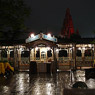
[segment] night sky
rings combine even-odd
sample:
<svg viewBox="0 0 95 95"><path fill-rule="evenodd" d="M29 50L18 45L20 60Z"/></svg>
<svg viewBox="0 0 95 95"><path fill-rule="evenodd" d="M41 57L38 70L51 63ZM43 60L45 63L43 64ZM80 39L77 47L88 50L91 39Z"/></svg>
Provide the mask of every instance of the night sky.
<svg viewBox="0 0 95 95"><path fill-rule="evenodd" d="M79 32L82 37L94 37L95 34L92 32L95 31L95 0L25 0L25 1L28 5L29 6L31 7L32 11L30 17L29 16L26 22L28 27L31 32L40 33L38 32L43 31L43 33L52 32L52 34L57 35L60 33L62 26L66 11L67 8L70 8L70 10L74 26L74 28L75 32L78 27L79 31Z"/></svg>

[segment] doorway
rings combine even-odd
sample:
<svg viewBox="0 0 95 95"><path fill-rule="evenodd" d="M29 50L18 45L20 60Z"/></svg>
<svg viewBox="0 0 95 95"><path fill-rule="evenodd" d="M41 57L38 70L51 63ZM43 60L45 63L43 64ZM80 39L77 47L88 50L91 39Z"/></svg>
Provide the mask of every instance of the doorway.
<svg viewBox="0 0 95 95"><path fill-rule="evenodd" d="M40 55L41 53L40 57L41 61L46 62L47 56L47 49L43 47L41 48L40 49Z"/></svg>

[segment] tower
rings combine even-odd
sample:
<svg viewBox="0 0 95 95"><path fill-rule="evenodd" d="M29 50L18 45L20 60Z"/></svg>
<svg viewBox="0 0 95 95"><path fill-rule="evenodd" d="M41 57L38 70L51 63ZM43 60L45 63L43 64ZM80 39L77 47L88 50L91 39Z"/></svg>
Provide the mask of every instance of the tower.
<svg viewBox="0 0 95 95"><path fill-rule="evenodd" d="M61 37L67 38L71 38L69 37L74 33L74 29L72 19L70 12L70 10L71 9L67 8L64 21L63 24L63 26L61 32Z"/></svg>

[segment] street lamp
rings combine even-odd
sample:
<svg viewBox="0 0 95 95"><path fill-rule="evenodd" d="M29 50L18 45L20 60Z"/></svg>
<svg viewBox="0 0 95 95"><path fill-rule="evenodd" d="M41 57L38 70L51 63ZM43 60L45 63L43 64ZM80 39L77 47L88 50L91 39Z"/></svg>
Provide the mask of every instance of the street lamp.
<svg viewBox="0 0 95 95"><path fill-rule="evenodd" d="M31 34L30 37L34 38L34 34Z"/></svg>
<svg viewBox="0 0 95 95"><path fill-rule="evenodd" d="M49 33L46 35L49 37L51 37L51 34Z"/></svg>

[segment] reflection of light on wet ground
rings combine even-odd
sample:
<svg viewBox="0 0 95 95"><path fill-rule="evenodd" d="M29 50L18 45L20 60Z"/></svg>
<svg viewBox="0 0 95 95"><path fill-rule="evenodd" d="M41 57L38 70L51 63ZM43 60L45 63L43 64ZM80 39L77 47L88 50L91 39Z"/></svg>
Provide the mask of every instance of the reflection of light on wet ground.
<svg viewBox="0 0 95 95"><path fill-rule="evenodd" d="M24 87L24 80L23 82L24 75L22 73L19 77L18 83L19 81L18 89L21 91L23 91Z"/></svg>
<svg viewBox="0 0 95 95"><path fill-rule="evenodd" d="M70 81L73 82L75 81L74 74L71 70L70 72Z"/></svg>
<svg viewBox="0 0 95 95"><path fill-rule="evenodd" d="M54 87L52 83L47 83L46 85L46 89L47 95L53 95L54 89Z"/></svg>
<svg viewBox="0 0 95 95"><path fill-rule="evenodd" d="M88 88L93 89L95 89L95 79L90 79L86 81L86 83L88 87Z"/></svg>
<svg viewBox="0 0 95 95"><path fill-rule="evenodd" d="M55 95L53 94L54 90L54 84L52 79L47 77L38 76L38 78L35 78L35 82L33 78L32 77L32 81L34 81L34 83L31 83L31 92L30 90L31 94L32 95ZM43 73L43 75L44 75L44 74ZM30 80L31 80L31 79L30 78Z"/></svg>
<svg viewBox="0 0 95 95"><path fill-rule="evenodd" d="M10 80L12 81L7 81L7 79L5 84L6 85L1 85L0 83L0 95L63 95L62 92L63 94L63 89L65 88L67 89L72 87L72 84L76 82L77 81L81 81L86 82L87 85L90 89L95 88L95 79L93 79L85 80L85 75L84 71L80 71L72 72L66 71L68 72L59 72L56 74L45 74L29 75L29 74L24 72L20 72L14 75L12 79ZM7 83L9 82L9 84L6 84ZM72 82L71 80L72 78Z"/></svg>
<svg viewBox="0 0 95 95"><path fill-rule="evenodd" d="M21 95L27 92L29 87L29 74L19 73L21 74L16 74L15 77L16 80L14 80L15 83L14 84L12 90L13 88L12 93L18 93L16 94Z"/></svg>
<svg viewBox="0 0 95 95"><path fill-rule="evenodd" d="M9 87L8 86L4 86L3 88L3 92L6 93L9 91Z"/></svg>
<svg viewBox="0 0 95 95"><path fill-rule="evenodd" d="M73 82L74 83L78 81L81 81L86 83L88 87L88 88L93 89L95 89L95 79L91 79L91 78L87 80L86 81L85 75L85 71L83 70L78 70L75 72L70 74L73 74L69 76L73 76L71 77Z"/></svg>
<svg viewBox="0 0 95 95"><path fill-rule="evenodd" d="M76 81L80 81L85 82L85 71L81 70L77 70L75 75L76 79Z"/></svg>

